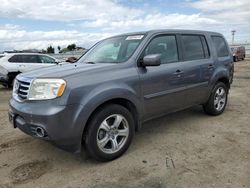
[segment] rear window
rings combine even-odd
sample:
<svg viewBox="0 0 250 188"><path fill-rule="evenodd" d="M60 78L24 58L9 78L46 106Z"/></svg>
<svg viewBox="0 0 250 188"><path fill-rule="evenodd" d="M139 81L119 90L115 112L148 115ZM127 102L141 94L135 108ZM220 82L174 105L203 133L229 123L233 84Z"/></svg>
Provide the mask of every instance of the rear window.
<svg viewBox="0 0 250 188"><path fill-rule="evenodd" d="M200 35L182 35L181 37L183 42L184 48L184 59L187 61L191 60L195 60L204 59L209 57L209 51L207 43L205 37Z"/></svg>
<svg viewBox="0 0 250 188"><path fill-rule="evenodd" d="M220 57L225 57L229 56L229 52L227 46L227 45L223 37L217 36L212 36L212 38L215 48L217 52L217 56Z"/></svg>
<svg viewBox="0 0 250 188"><path fill-rule="evenodd" d="M10 62L25 63L37 63L41 60L39 60L37 55L15 55L11 57L8 61Z"/></svg>
<svg viewBox="0 0 250 188"><path fill-rule="evenodd" d="M7 61L12 62L21 62L21 60L19 56L20 55L15 55L13 56Z"/></svg>

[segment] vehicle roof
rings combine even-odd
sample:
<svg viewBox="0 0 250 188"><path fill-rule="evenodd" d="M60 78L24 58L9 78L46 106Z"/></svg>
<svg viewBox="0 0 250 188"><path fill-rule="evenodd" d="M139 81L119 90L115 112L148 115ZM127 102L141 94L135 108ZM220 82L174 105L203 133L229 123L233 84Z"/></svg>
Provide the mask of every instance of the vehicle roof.
<svg viewBox="0 0 250 188"><path fill-rule="evenodd" d="M55 59L54 57L49 55L50 54L36 53L5 53L4 56L8 56L9 58L9 56L18 55L45 55Z"/></svg>
<svg viewBox="0 0 250 188"><path fill-rule="evenodd" d="M5 53L5 55L46 55L48 54L34 53L25 53L19 52L17 53Z"/></svg>
<svg viewBox="0 0 250 188"><path fill-rule="evenodd" d="M137 32L126 33L118 35L116 36L132 35L142 35L149 34L153 35L151 34L166 33L178 33L195 34L204 34L217 35L221 35L219 36L223 35L217 32L208 31L198 30L192 30L176 29L159 29L157 30L152 30Z"/></svg>

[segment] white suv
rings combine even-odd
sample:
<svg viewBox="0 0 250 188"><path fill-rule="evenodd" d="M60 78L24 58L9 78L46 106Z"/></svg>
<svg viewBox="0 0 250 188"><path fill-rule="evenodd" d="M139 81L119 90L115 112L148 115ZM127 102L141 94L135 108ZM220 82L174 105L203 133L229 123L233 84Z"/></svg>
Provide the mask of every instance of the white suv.
<svg viewBox="0 0 250 188"><path fill-rule="evenodd" d="M4 56L0 58L0 84L1 84L7 87L11 87L16 76L20 73L26 72L32 70L44 67L52 66L58 64L59 62L58 60L50 56L44 54L34 53L13 53L9 54L4 54Z"/></svg>

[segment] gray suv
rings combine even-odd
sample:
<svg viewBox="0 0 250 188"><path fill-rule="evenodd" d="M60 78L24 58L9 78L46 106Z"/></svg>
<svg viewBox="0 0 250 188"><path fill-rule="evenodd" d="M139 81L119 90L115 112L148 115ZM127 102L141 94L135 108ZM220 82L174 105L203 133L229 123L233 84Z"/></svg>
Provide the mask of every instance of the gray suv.
<svg viewBox="0 0 250 188"><path fill-rule="evenodd" d="M146 32L130 33L112 37L99 42L94 46L74 64L45 68L18 75L14 83L13 94L10 102L9 118L15 128L17 127L31 136L47 140L64 149L73 152L80 152L83 145L91 157L104 161L112 160L122 155L128 148L136 131L140 130L142 123L148 120L162 116L166 114L196 105L202 105L206 113L210 115L220 115L226 107L228 93L232 81L234 68L232 55L226 41L222 35L214 32L179 30L155 30Z"/></svg>

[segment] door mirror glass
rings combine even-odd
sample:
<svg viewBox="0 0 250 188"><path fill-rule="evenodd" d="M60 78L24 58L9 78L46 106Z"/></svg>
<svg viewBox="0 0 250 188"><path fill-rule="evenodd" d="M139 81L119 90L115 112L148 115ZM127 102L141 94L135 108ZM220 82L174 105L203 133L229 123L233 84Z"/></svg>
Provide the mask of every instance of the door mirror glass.
<svg viewBox="0 0 250 188"><path fill-rule="evenodd" d="M149 54L151 55L146 55L143 59L142 65L145 66L159 66L161 63L161 54Z"/></svg>

